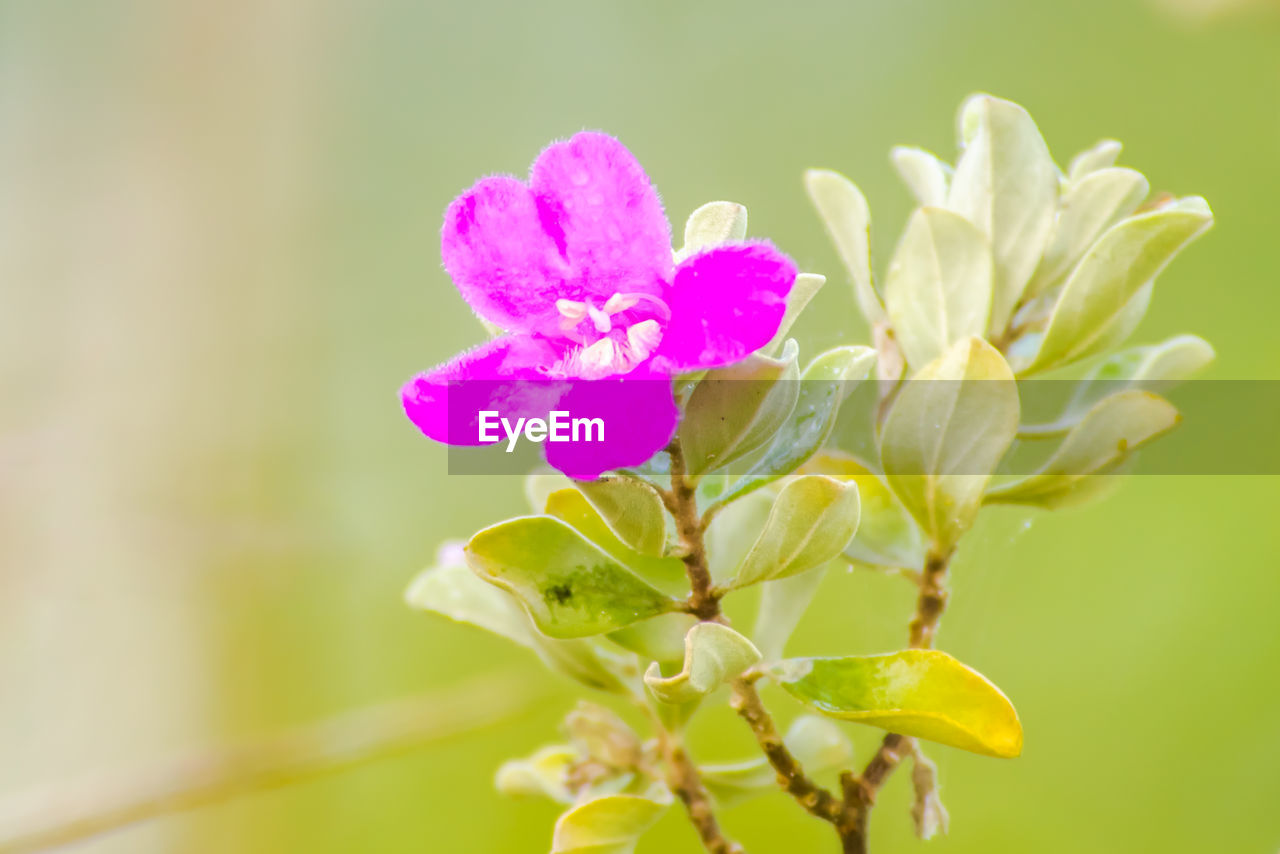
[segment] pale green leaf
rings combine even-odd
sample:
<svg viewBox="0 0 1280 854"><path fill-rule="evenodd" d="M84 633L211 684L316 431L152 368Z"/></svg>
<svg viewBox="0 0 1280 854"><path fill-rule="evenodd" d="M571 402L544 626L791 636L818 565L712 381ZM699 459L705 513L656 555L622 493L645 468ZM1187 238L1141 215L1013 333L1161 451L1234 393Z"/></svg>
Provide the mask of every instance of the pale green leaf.
<svg viewBox="0 0 1280 854"><path fill-rule="evenodd" d="M1019 419L1019 397L1012 372L998 351L981 338L961 341L902 387L884 424L881 439L881 457L889 485L941 553L948 552L976 518L987 481L1015 437Z"/></svg>
<svg viewBox="0 0 1280 854"><path fill-rule="evenodd" d="M783 655L785 646L813 599L826 573L825 567L815 570L763 583L761 587L761 597L752 639L766 660L775 660Z"/></svg>
<svg viewBox="0 0 1280 854"><path fill-rule="evenodd" d="M1202 198L1189 197L1132 217L1112 227L1088 251L1065 282L1051 317L1038 353L1028 372L1040 371L1084 358L1116 344L1121 333L1127 334L1145 312L1145 303L1135 304L1163 268L1182 248L1212 225L1212 213Z"/></svg>
<svg viewBox="0 0 1280 854"><path fill-rule="evenodd" d="M799 273L796 278L788 295L785 314L773 339L764 349L765 354L772 354L782 347L794 323L826 281L824 276L808 273Z"/></svg>
<svg viewBox="0 0 1280 854"><path fill-rule="evenodd" d="M739 204L725 201L716 201L702 205L689 216L684 229L684 247L677 255L678 261L700 250L732 242L741 241L746 237L748 219L747 209Z"/></svg>
<svg viewBox="0 0 1280 854"><path fill-rule="evenodd" d="M952 168L931 153L919 148L907 146L895 146L890 153L891 161L900 176L919 204L925 206L942 206L946 203Z"/></svg>
<svg viewBox="0 0 1280 854"><path fill-rule="evenodd" d="M666 517L661 497L652 486L635 478L623 476L610 477L606 476L593 481L580 481L575 484L616 536L631 548L645 555L659 556L663 554L666 541Z"/></svg>
<svg viewBox="0 0 1280 854"><path fill-rule="evenodd" d="M465 549L468 562L481 577L510 591L520 599L540 631L553 638L573 638L605 633L675 609L678 604L582 537L571 525L549 516L515 518L484 529L473 536Z"/></svg>
<svg viewBox="0 0 1280 854"><path fill-rule="evenodd" d="M685 652L683 670L670 677L664 677L657 662L650 665L644 676L647 687L659 701L670 704L688 703L707 694L761 660L761 653L749 640L727 626L712 622L699 622L690 629L685 638Z"/></svg>
<svg viewBox="0 0 1280 854"><path fill-rule="evenodd" d="M1063 196L1059 213L1047 248L1026 291L1027 298L1049 291L1066 277L1086 252L1106 230L1133 212L1149 194L1149 184L1143 175L1133 170L1121 168L1104 168L1091 173L1072 185Z"/></svg>
<svg viewBox="0 0 1280 854"><path fill-rule="evenodd" d="M541 796L560 803L568 804L573 802L574 797L568 786L568 774L580 757L575 749L566 745L552 745L540 749L528 758L511 760L503 763L496 772L494 784L498 792L504 795L518 797Z"/></svg>
<svg viewBox="0 0 1280 854"><path fill-rule="evenodd" d="M920 569L924 561L924 548L918 526L883 480L857 459L847 454L829 451L820 453L803 466L801 471L821 474L856 483L860 498L860 519L857 532L843 554L852 560L878 567Z"/></svg>
<svg viewBox="0 0 1280 854"><path fill-rule="evenodd" d="M934 650L907 650L883 655L788 659L771 670L783 688L802 702L831 717L873 725L899 734L921 738L993 757L1012 758L1021 753L1023 733L1016 711L1006 696L985 677L945 653Z"/></svg>
<svg viewBox="0 0 1280 854"><path fill-rule="evenodd" d="M1075 392L1061 417L1048 424L1022 425L1018 435L1031 438L1049 438L1064 435L1100 400L1118 391L1134 388L1163 393L1204 370L1215 358L1214 348L1203 339L1193 335L1179 335L1158 344L1132 348L1113 354L1090 370L1078 384Z"/></svg>
<svg viewBox="0 0 1280 854"><path fill-rule="evenodd" d="M664 663L677 662L683 660L685 637L688 631L697 621L696 617L681 612L662 615L636 623L608 634L608 639L629 651L637 654L648 660Z"/></svg>
<svg viewBox="0 0 1280 854"><path fill-rule="evenodd" d="M1114 394L1098 402L1070 432L1044 466L1036 473L1026 478L989 489L985 499L987 503L1023 504L1052 508L1071 502L1078 488L1092 486L1089 480L1112 471L1142 446L1175 427L1180 419L1177 410L1166 400L1150 392L1133 389Z"/></svg>
<svg viewBox="0 0 1280 854"><path fill-rule="evenodd" d="M784 744L810 776L847 768L852 764L854 756L852 744L838 725L826 719L811 715L803 715L796 718L783 738ZM721 806L731 806L756 795L777 790L777 775L764 756L738 762L707 764L699 769L707 789Z"/></svg>
<svg viewBox="0 0 1280 854"><path fill-rule="evenodd" d="M992 302L993 274L990 246L984 233L960 215L945 209L924 207L917 210L911 218L890 264L885 281L885 306L897 338L910 366L917 368L932 360L957 341L972 336L981 336L987 328Z"/></svg>
<svg viewBox="0 0 1280 854"><path fill-rule="evenodd" d="M860 309L871 325L886 319L882 303L874 288L870 265L869 234L870 213L866 200L859 189L843 175L830 170L812 169L806 171L804 178L807 191L853 282L855 297Z"/></svg>
<svg viewBox="0 0 1280 854"><path fill-rule="evenodd" d="M557 640L544 636L535 630L528 615L509 593L482 580L467 566L461 543L447 544L441 548L438 565L419 574L406 591L405 598L410 607L439 614L457 622L477 626L532 650L549 667L593 688L614 692L626 692L625 687L615 674L613 664L605 653L585 640Z"/></svg>
<svg viewBox="0 0 1280 854"><path fill-rule="evenodd" d="M614 794L588 800L563 813L556 822L550 854L632 854L639 838L656 823L671 802L670 795L656 788L650 795Z"/></svg>
<svg viewBox="0 0 1280 854"><path fill-rule="evenodd" d="M820 475L802 475L787 482L775 501L767 522L736 573L732 586L740 587L799 574L822 565L841 553L853 537L859 521L859 500L857 486Z"/></svg>
<svg viewBox="0 0 1280 854"><path fill-rule="evenodd" d="M947 206L971 221L990 237L995 271L995 282L989 326L994 335L1004 330L1045 248L1056 212L1059 174L1041 134L1029 114L1019 105L987 95L974 95L966 101L960 113L965 146L955 168L949 190Z"/></svg>
<svg viewBox="0 0 1280 854"><path fill-rule="evenodd" d="M570 487L552 492L546 499L545 512L569 524L588 540L646 581L669 595L678 596L687 591L687 582L683 562L674 557L655 557L641 553L625 543L618 537L584 495L576 489Z"/></svg>
<svg viewBox="0 0 1280 854"><path fill-rule="evenodd" d="M772 495L764 492L755 492L728 504L714 516L705 534L705 538L709 567L714 581L718 584L725 584L731 578L754 542L754 538L764 526L772 509Z"/></svg>
<svg viewBox="0 0 1280 854"><path fill-rule="evenodd" d="M768 449L716 502L716 508L725 505L795 470L820 449L829 437L839 413L840 404L867 375L875 361L875 351L867 347L847 346L826 351L812 361L801 375L799 394L792 414L778 432Z"/></svg>
<svg viewBox="0 0 1280 854"><path fill-rule="evenodd" d="M688 473L695 476L724 466L759 448L771 439L792 413L799 393L797 358L798 349L793 340L777 360L757 353L738 363L708 372L694 389L685 408L679 431Z"/></svg>
<svg viewBox="0 0 1280 854"><path fill-rule="evenodd" d="M1104 139L1093 146L1077 154L1071 161L1068 168L1067 180L1074 184L1093 172L1113 166L1122 150L1122 145L1118 140Z"/></svg>

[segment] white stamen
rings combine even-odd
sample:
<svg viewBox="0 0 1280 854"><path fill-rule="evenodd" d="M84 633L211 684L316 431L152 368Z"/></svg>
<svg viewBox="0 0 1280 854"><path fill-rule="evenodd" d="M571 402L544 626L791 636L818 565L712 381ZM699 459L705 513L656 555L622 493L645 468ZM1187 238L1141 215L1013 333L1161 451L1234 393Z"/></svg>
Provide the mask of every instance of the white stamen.
<svg viewBox="0 0 1280 854"><path fill-rule="evenodd" d="M607 334L612 328L612 323L608 314L587 302L586 307L586 312L591 319L596 331L602 334Z"/></svg>
<svg viewBox="0 0 1280 854"><path fill-rule="evenodd" d="M662 331L657 321L652 319L633 325L627 329L627 338L629 355L636 362L643 361L656 348L662 337Z"/></svg>
<svg viewBox="0 0 1280 854"><path fill-rule="evenodd" d="M586 316L588 309L587 305L582 302L566 299L557 299L555 305L560 314L566 318L575 321L579 321Z"/></svg>
<svg viewBox="0 0 1280 854"><path fill-rule="evenodd" d="M606 302L604 306L604 312L610 315L618 314L631 308L638 304L641 300L641 294L631 294L615 293Z"/></svg>
<svg viewBox="0 0 1280 854"><path fill-rule="evenodd" d="M582 349L578 355L579 362L587 373L594 373L607 374L619 359L619 355L612 339L604 338L591 345Z"/></svg>

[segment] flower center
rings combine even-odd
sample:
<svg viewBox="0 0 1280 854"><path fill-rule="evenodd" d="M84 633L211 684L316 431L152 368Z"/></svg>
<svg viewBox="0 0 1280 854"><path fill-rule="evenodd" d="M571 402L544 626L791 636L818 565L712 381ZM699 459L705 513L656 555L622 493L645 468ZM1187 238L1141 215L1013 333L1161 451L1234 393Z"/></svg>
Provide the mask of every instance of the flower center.
<svg viewBox="0 0 1280 854"><path fill-rule="evenodd" d="M648 294L636 293L615 293L601 307L588 300L581 301L562 299L556 300L556 307L561 316L560 328L564 336L578 345L564 360L560 367L566 375L594 379L627 373L650 356L662 338L665 324L671 314L663 300Z"/></svg>

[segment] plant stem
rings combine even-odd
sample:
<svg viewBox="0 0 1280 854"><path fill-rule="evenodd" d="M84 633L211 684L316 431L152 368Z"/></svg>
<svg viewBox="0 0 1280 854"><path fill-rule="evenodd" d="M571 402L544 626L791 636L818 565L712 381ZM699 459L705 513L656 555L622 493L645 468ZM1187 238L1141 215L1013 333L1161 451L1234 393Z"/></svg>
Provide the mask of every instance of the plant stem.
<svg viewBox="0 0 1280 854"><path fill-rule="evenodd" d="M813 815L838 826L845 814L841 801L806 775L797 759L790 753L750 678L739 678L733 682L731 705L750 727L767 759L777 774L779 783L805 809Z"/></svg>
<svg viewBox="0 0 1280 854"><path fill-rule="evenodd" d="M703 621L721 619L719 599L714 592L705 549L703 520L699 516L696 503L695 486L688 477L683 451L678 439L673 439L667 450L671 459L671 490L662 497L675 521L690 587L689 611ZM696 766L690 759L677 739L659 723L658 731L669 772L669 785L682 802L706 850L712 854L744 854L742 846L726 837L717 823L710 799Z"/></svg>
<svg viewBox="0 0 1280 854"><path fill-rule="evenodd" d="M869 815L878 791L911 747L911 738L890 732L883 740L879 748L861 774L857 776L847 773L841 777L847 823L841 830L844 854L864 854L867 850L867 836ZM919 592L914 616L909 627L909 641L912 648L927 649L932 647L939 623L948 601L946 582L952 553L930 550L919 580Z"/></svg>
<svg viewBox="0 0 1280 854"><path fill-rule="evenodd" d="M708 564L703 534L705 529L696 506L696 487L687 475L687 469L682 447L678 439L674 439L667 449L671 462L671 492L666 497L668 507L674 519L683 553L682 557L690 584L689 612L703 620L714 620L720 616L719 598L714 591Z"/></svg>

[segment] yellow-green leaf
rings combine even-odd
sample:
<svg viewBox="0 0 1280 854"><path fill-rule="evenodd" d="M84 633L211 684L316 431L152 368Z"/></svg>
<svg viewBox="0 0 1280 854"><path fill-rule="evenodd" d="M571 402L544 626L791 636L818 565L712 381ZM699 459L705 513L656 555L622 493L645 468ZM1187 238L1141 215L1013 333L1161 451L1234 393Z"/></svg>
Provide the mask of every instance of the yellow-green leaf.
<svg viewBox="0 0 1280 854"><path fill-rule="evenodd" d="M900 176L919 204L927 206L945 206L951 173L951 167L929 152L919 148L907 146L895 146L890 153L891 161Z"/></svg>
<svg viewBox="0 0 1280 854"><path fill-rule="evenodd" d="M503 763L496 772L494 784L498 792L504 795L515 797L542 796L563 804L573 803L573 796L568 787L568 776L572 766L580 760L578 751L567 745L551 745L540 749L526 759L514 759Z"/></svg>
<svg viewBox="0 0 1280 854"><path fill-rule="evenodd" d="M881 438L881 456L888 483L940 552L948 552L977 517L985 485L1015 437L1019 419L1019 398L1013 375L1000 353L984 340L976 337L958 343L943 356L926 366L901 389L885 422Z"/></svg>
<svg viewBox="0 0 1280 854"><path fill-rule="evenodd" d="M810 604L827 570L821 567L811 571L762 584L760 602L755 624L752 633L752 638L765 660L775 660L782 657L787 642Z"/></svg>
<svg viewBox="0 0 1280 854"><path fill-rule="evenodd" d="M1010 758L1021 754L1023 733L1016 711L1006 696L985 677L945 653L934 650L907 650L883 655L788 659L772 671L783 688L802 702L831 717L873 725L896 733L928 740L995 757Z"/></svg>
<svg viewBox="0 0 1280 854"><path fill-rule="evenodd" d="M967 218L990 238L994 262L995 280L989 328L997 335L1005 328L1045 248L1055 216L1059 183L1058 170L1036 125L1028 113L1019 105L987 95L973 95L962 105L960 119L964 151L957 162L949 190L947 207Z"/></svg>
<svg viewBox="0 0 1280 854"><path fill-rule="evenodd" d="M512 519L484 529L474 535L465 548L468 564L484 579L512 592L520 599L540 631L552 638L575 638L605 633L675 609L678 604L581 536L573 527L555 517L539 516Z"/></svg>
<svg viewBox="0 0 1280 854"><path fill-rule="evenodd" d="M989 489L985 498L986 503L1025 504L1050 508L1063 505L1075 498L1080 489L1090 487L1089 479L1112 471L1126 460L1139 448L1175 427L1180 419L1177 409L1166 400L1150 392L1133 389L1114 394L1098 402L1069 433L1045 465L1036 473L1026 478ZM1092 495L1091 489L1079 496Z"/></svg>
<svg viewBox="0 0 1280 854"><path fill-rule="evenodd" d="M891 261L885 281L885 306L899 344L912 367L917 368L931 361L956 342L971 336L981 336L986 330L992 306L993 271L990 246L986 235L961 215L941 208L923 207L913 214Z"/></svg>
<svg viewBox="0 0 1280 854"><path fill-rule="evenodd" d="M665 513L661 498L653 487L633 477L605 476L593 481L576 482L576 486L600 515L613 533L632 549L649 556L662 556L666 542Z"/></svg>
<svg viewBox="0 0 1280 854"><path fill-rule="evenodd" d="M703 249L745 239L748 217L747 209L740 204L724 201L716 201L702 205L689 216L684 229L684 247L677 255L677 261Z"/></svg>
<svg viewBox="0 0 1280 854"><path fill-rule="evenodd" d="M855 297L860 309L870 324L885 320L885 314L881 301L874 288L870 265L869 238L869 208L861 191L845 176L831 170L811 169L805 172L804 178L807 191L825 226L853 282Z"/></svg>
<svg viewBox="0 0 1280 854"><path fill-rule="evenodd" d="M798 574L815 568L840 554L854 536L859 521L859 498L856 484L840 481L821 475L802 475L788 482L778 496L763 529L737 571L733 585L739 587Z"/></svg>
<svg viewBox="0 0 1280 854"><path fill-rule="evenodd" d="M577 805L560 816L555 825L551 854L632 854L638 840L661 816L672 801L668 793L655 787L654 791L648 795L615 794L596 798Z"/></svg>
<svg viewBox="0 0 1280 854"><path fill-rule="evenodd" d="M802 467L801 472L825 474L840 480L851 481L857 485L860 498L860 519L857 532L844 552L849 559L874 566L896 568L921 569L924 559L924 548L917 525L883 480L856 458L845 453L827 451L817 455Z"/></svg>
<svg viewBox="0 0 1280 854"><path fill-rule="evenodd" d="M1097 170L1113 166L1122 150L1122 144L1117 140L1105 139L1076 155L1071 161L1068 168L1067 180L1071 183L1077 182L1089 174Z"/></svg>
<svg viewBox="0 0 1280 854"><path fill-rule="evenodd" d="M1126 336L1145 311L1145 303L1134 303L1142 299L1144 290L1181 249L1210 227L1213 215L1202 198L1189 197L1125 220L1112 227L1089 249L1066 281L1049 320L1038 352L1027 373L1041 371L1075 361L1117 344L1122 333Z"/></svg>
<svg viewBox="0 0 1280 854"><path fill-rule="evenodd" d="M764 349L765 354L772 354L782 347L794 323L826 281L825 276L809 273L799 273L796 278L788 294L784 316L774 337Z"/></svg>
<svg viewBox="0 0 1280 854"><path fill-rule="evenodd" d="M685 638L684 666L680 672L670 677L663 677L657 662L651 664L644 677L645 683L654 696L662 702L675 705L690 702L707 694L761 660L761 655L752 642L724 624L708 622L699 622L691 628Z"/></svg>

